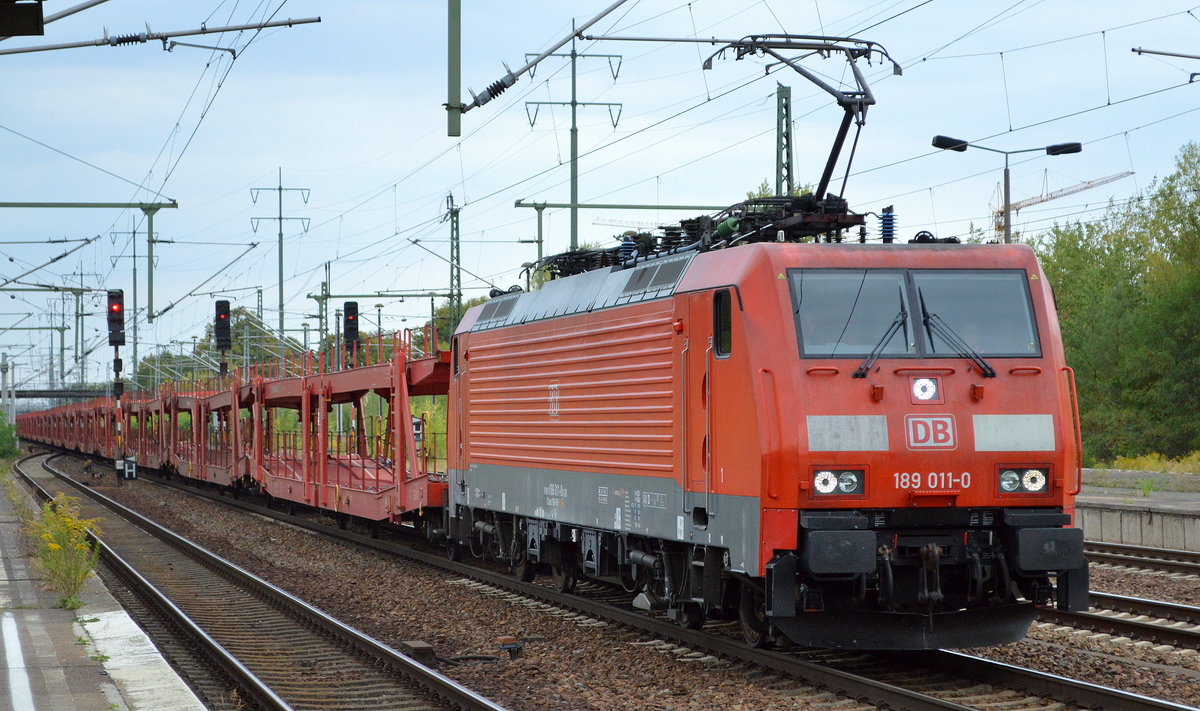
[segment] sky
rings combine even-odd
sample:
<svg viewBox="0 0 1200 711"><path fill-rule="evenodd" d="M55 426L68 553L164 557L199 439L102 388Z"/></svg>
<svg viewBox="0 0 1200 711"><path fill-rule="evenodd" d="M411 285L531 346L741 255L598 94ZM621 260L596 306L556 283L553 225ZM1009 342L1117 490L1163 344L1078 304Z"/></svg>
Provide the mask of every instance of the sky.
<svg viewBox="0 0 1200 711"><path fill-rule="evenodd" d="M282 183L284 328L299 340L304 323L316 331L316 300L328 266L332 311L355 294L367 331L419 327L429 316L431 298L378 296L379 292L429 293L450 286L448 195L459 208L465 298L522 283L521 265L537 257L537 213L514 202L569 202L570 112L565 103L571 96L569 60L550 56L494 101L463 114L461 138L446 135L446 5L444 1L110 0L46 26L46 36L0 40L0 52L147 32L172 32L320 16L320 23L179 38L170 52L156 41L0 55L0 202L178 202L154 216L153 321L148 316L146 216L138 209L0 208L0 271L7 288L69 284L95 290L83 298L83 364L75 360L74 298L53 292L11 291L0 314L0 344L24 387L48 385L51 350L58 364L58 332L45 329L66 324L66 382L109 380L112 352L104 340L103 289L123 288L129 313L122 358L131 363L136 267L138 355L189 348L211 320L215 298L257 310L260 290L265 322L278 324L278 186ZM896 76L887 60L863 67L876 103L867 112L847 179L845 150L830 189L863 214L894 206L902 239L926 229L941 237L992 230L1005 156L984 150L940 151L930 145L938 133L1008 152L1078 140L1080 154L1048 156L1041 150L1010 156L1013 202L1131 171L1135 174L1019 211L1013 229L1029 236L1070 221L1093 221L1171 172L1180 147L1196 138L1200 114L1200 59L1134 53L1131 49L1200 54L1200 5L1195 2L868 0L627 0L587 31L611 39L576 42L580 202L725 207L775 177L776 86L791 86L797 182L817 183L842 114L831 97L796 72L756 57L719 56L707 72L700 65L723 44L621 41L617 37L729 39L771 33L856 37L878 43L904 71ZM462 96L466 99L551 46L609 7L613 0L532 0L504 3L462 0ZM604 246L624 232L717 210L579 210L579 241ZM569 210L544 210L545 254L569 248ZM843 86L850 76L844 59L813 57L802 63L830 83ZM47 0L47 16L76 5L81 0ZM878 220L869 214L870 237L878 236Z"/></svg>

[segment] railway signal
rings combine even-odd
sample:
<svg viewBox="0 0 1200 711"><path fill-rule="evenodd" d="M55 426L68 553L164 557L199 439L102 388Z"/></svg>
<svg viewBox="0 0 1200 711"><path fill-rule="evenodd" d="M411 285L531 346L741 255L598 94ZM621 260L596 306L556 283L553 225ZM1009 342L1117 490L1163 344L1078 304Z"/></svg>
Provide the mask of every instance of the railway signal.
<svg viewBox="0 0 1200 711"><path fill-rule="evenodd" d="M215 343L217 349L222 351L231 350L231 344L230 303L226 300L217 300L215 304L214 339Z"/></svg>
<svg viewBox="0 0 1200 711"><path fill-rule="evenodd" d="M350 348L350 345L358 342L359 338L359 318L358 303L355 301L344 302L343 312L344 316L343 331L345 344Z"/></svg>
<svg viewBox="0 0 1200 711"><path fill-rule="evenodd" d="M220 375L226 375L228 371L228 365L224 354L232 348L230 316L230 305L228 300L217 300L215 304L214 335L214 340L216 347L220 353L220 364L219 371Z"/></svg>
<svg viewBox="0 0 1200 711"><path fill-rule="evenodd" d="M113 373L114 371L113 394L117 401L119 409L121 395L123 394L123 383L120 378L122 367L122 361L119 356L119 347L125 344L124 323L124 295L122 289L107 290L107 302L106 315L109 345L114 346ZM118 449L121 446L118 417Z"/></svg>
<svg viewBox="0 0 1200 711"><path fill-rule="evenodd" d="M114 346L125 345L124 322L124 300L123 289L107 290L107 310L108 344Z"/></svg>

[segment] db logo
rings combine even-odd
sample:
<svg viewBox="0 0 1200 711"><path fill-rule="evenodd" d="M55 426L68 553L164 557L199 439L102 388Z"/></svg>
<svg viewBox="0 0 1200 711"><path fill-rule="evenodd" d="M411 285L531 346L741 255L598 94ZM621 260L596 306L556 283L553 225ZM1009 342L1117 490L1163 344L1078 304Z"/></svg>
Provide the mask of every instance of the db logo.
<svg viewBox="0 0 1200 711"><path fill-rule="evenodd" d="M910 449L955 449L957 445L953 415L937 415L929 416L907 415L905 419L905 424L907 444Z"/></svg>

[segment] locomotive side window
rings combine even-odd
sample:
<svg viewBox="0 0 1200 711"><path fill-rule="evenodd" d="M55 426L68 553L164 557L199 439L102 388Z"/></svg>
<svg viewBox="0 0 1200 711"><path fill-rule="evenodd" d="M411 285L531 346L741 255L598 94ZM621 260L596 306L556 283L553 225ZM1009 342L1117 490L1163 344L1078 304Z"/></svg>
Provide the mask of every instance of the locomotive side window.
<svg viewBox="0 0 1200 711"><path fill-rule="evenodd" d="M904 275L902 271L825 269L800 269L790 271L791 288L802 353L805 357L852 357L867 355L884 339L880 355L899 356L912 355L915 351L915 332ZM901 328L891 329L898 320Z"/></svg>
<svg viewBox="0 0 1200 711"><path fill-rule="evenodd" d="M913 282L924 309L930 314L935 314L970 346L982 355L996 357L1040 357L1040 346L1025 272L1020 270L921 270L912 272ZM935 331L925 332L927 353L932 356L957 355L957 349L948 343Z"/></svg>
<svg viewBox="0 0 1200 711"><path fill-rule="evenodd" d="M714 346L717 357L728 357L732 351L732 306L730 290L723 290L714 293Z"/></svg>

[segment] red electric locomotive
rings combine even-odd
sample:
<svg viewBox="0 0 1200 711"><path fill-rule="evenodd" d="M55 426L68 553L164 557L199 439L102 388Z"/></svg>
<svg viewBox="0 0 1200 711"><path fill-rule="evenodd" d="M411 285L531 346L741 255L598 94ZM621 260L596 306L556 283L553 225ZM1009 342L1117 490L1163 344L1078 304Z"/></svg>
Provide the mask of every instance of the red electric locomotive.
<svg viewBox="0 0 1200 711"><path fill-rule="evenodd" d="M1072 375L1065 363L1052 292L1029 247L1015 245L800 243L815 233L863 218L797 198L762 200L737 206L715 220L694 220L655 242L643 235L615 250L559 256L542 267L577 272L532 292L501 295L467 312L454 336L449 419L449 513L451 550L506 559L526 578L543 565L565 590L581 577L612 581L638 593L636 605L663 609L684 625L697 626L710 616L737 616L748 641L761 644L778 634L804 645L888 649L983 646L1020 639L1041 605L1087 609L1087 574L1081 530L1071 527L1081 456Z"/></svg>

